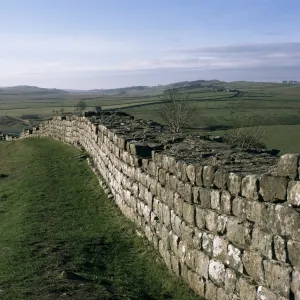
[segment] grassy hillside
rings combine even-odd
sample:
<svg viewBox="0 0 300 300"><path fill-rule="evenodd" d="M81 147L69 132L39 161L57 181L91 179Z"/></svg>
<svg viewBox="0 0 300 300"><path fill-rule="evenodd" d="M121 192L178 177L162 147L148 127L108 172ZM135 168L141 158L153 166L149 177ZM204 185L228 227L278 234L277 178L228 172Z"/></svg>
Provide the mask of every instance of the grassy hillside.
<svg viewBox="0 0 300 300"><path fill-rule="evenodd" d="M43 300L70 299L80 300L85 299L146 299L150 300L161 299L195 300L199 299L178 279L171 275L161 263L156 252L149 247L147 241L137 236L134 227L107 198L98 185L97 180L85 161L78 159L79 151L61 143L47 139L29 139L10 142L0 142L0 154L1 158L0 175L0 300L27 300L39 299Z"/></svg>
<svg viewBox="0 0 300 300"><path fill-rule="evenodd" d="M55 89L51 89L41 88L34 86L24 86L20 85L22 86L4 87L0 88L0 96L6 95L64 95L68 94L68 92L63 90Z"/></svg>

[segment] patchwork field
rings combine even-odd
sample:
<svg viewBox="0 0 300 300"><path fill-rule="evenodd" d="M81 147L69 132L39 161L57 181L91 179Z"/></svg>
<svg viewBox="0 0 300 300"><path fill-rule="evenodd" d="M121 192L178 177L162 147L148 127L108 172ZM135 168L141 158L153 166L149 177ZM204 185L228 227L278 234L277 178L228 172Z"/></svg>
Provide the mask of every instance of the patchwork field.
<svg viewBox="0 0 300 300"><path fill-rule="evenodd" d="M222 134L233 126L237 117L249 119L249 126L262 125L265 132L265 142L267 147L280 149L284 152L300 152L300 142L298 138L298 132L300 124L300 86L274 83L239 82L226 83L222 82L201 82L191 86L182 86L178 84L179 91L189 93L195 113L188 127L183 130L196 133L209 133ZM56 112L74 112L77 101L82 100L86 102L88 110L94 110L96 106L100 106L104 109L121 109L133 115L137 118L150 119L164 123L159 114L161 104L158 94L162 94L163 88L155 90L145 90L139 94L137 90L133 92L121 90L123 92L113 95L95 95L80 93L60 93L56 91L52 94L20 93L0 95L0 131L9 132L17 132L28 126L34 125L44 119L49 118ZM219 91L225 88L232 91Z"/></svg>

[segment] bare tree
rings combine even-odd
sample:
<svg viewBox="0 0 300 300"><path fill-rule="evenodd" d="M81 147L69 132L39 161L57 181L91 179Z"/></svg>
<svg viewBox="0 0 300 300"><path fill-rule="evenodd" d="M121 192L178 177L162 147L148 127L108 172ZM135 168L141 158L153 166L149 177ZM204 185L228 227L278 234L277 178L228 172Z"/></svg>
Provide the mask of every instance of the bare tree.
<svg viewBox="0 0 300 300"><path fill-rule="evenodd" d="M75 109L75 110L80 112L83 113L87 107L87 105L85 101L83 100L81 100L76 104Z"/></svg>
<svg viewBox="0 0 300 300"><path fill-rule="evenodd" d="M169 127L172 133L177 133L185 126L190 122L193 115L195 111L195 107L191 104L191 100L189 95L178 92L176 89L169 89L164 92L162 96L158 97L161 99L162 104L159 109L159 114L162 119Z"/></svg>
<svg viewBox="0 0 300 300"><path fill-rule="evenodd" d="M226 136L225 134L225 139L228 143L232 145L237 146L244 148L265 148L264 140L266 135L266 131L263 126L262 123L254 122L254 119L246 115L237 116L233 125L233 129L227 131Z"/></svg>
<svg viewBox="0 0 300 300"><path fill-rule="evenodd" d="M264 126L268 123L269 115L262 116L264 117L249 115L248 113L242 112L242 104L238 102L234 105L232 105L232 109L230 113L232 122L233 128L227 131L224 137L229 144L243 148L265 148L265 144L264 142L266 135L266 130Z"/></svg>

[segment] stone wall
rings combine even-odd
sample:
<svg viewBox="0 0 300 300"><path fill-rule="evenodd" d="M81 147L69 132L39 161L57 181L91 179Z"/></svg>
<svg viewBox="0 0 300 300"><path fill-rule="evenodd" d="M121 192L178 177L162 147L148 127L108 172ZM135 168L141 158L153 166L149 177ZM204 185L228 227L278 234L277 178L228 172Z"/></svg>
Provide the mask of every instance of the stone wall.
<svg viewBox="0 0 300 300"><path fill-rule="evenodd" d="M272 150L265 151L232 149L227 145L208 137L168 137L157 123L135 120L126 114L116 113L85 117L57 117L43 123L37 128L23 133L21 137L48 136L84 148L90 155L93 167L107 184L117 204L126 217L134 222L159 252L169 269L184 279L195 292L209 300L230 299L253 300L300 299L300 200L299 155L289 154L277 158Z"/></svg>

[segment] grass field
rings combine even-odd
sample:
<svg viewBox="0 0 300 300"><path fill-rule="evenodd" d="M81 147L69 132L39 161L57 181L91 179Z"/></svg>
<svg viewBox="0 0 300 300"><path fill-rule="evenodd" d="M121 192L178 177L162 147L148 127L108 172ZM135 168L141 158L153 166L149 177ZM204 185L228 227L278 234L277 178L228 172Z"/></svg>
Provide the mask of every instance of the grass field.
<svg viewBox="0 0 300 300"><path fill-rule="evenodd" d="M186 130L201 133L211 129L230 128L234 122L234 116L241 115L251 118L251 123L265 126L267 134L265 140L266 146L279 149L283 152L300 152L300 141L297 135L300 123L300 86L291 86L275 83L239 82L226 83L219 82L215 83L216 87L232 88L240 92L215 92L208 82L203 82L193 86L179 88L180 91L189 93L193 102L195 114ZM89 110L93 110L95 106L100 106L104 109L121 109L133 115L137 118L150 119L164 123L159 115L160 105L160 100L157 95L141 94L137 96L125 95L102 96L78 94L46 95L0 95L0 131L13 132L22 130L27 125L19 121L22 119L28 121L27 123L34 124L53 115L53 111L57 111L62 109L66 112L73 112L77 102L81 99L85 100ZM1 118L5 116L18 119L14 122L1 122Z"/></svg>
<svg viewBox="0 0 300 300"><path fill-rule="evenodd" d="M47 139L28 139L16 141L0 143L0 152L1 158L0 175L0 299L7 300L87 299L141 299L145 300L164 299L193 300L199 299L180 280L176 278L161 264L157 254L148 244L146 240L136 235L135 228L120 212L112 201L108 199L100 188L97 180L85 161L77 159L79 151L62 143Z"/></svg>

